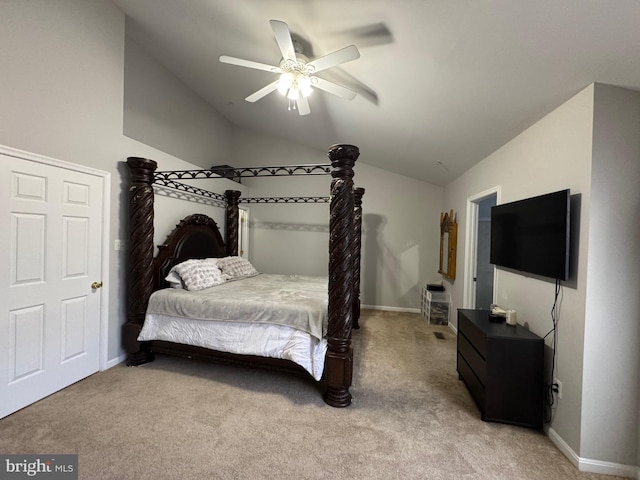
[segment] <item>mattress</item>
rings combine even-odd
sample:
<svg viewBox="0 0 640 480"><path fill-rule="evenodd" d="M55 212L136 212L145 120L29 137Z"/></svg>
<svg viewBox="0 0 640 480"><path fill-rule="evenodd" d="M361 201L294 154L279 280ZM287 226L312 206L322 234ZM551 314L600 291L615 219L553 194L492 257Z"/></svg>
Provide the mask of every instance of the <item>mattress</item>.
<svg viewBox="0 0 640 480"><path fill-rule="evenodd" d="M233 281L195 292L179 289L163 289L153 293L150 299L139 341L161 340L203 347L225 352L285 359L292 361L301 366L318 381L322 376L327 345L325 340L327 321L328 289L327 277L318 277L291 275L260 274L253 277Z"/></svg>

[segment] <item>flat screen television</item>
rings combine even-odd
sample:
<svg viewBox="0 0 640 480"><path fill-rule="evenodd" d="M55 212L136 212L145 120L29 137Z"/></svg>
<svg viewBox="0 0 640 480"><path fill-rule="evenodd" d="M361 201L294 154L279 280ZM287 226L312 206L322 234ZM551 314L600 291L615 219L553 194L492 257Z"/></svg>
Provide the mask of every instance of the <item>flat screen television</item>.
<svg viewBox="0 0 640 480"><path fill-rule="evenodd" d="M563 280L567 280L569 276L570 222L570 191L567 189L556 192L499 205L492 207L491 214L490 263L522 272Z"/></svg>

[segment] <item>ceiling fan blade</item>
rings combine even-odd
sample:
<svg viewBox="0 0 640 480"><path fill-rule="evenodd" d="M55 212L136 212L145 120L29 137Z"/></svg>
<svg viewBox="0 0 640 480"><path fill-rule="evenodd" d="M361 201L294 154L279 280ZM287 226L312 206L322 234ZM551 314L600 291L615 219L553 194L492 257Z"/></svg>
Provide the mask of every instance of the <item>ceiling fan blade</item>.
<svg viewBox="0 0 640 480"><path fill-rule="evenodd" d="M312 77L311 80L313 86L332 94L348 100L351 100L356 97L357 93L352 90L329 81L323 79L319 77Z"/></svg>
<svg viewBox="0 0 640 480"><path fill-rule="evenodd" d="M308 63L307 66L313 67L313 73L321 71L331 67L357 59L360 57L359 51L355 45L351 45L316 59Z"/></svg>
<svg viewBox="0 0 640 480"><path fill-rule="evenodd" d="M305 115L311 114L310 113L310 108L309 104L308 99L307 97L301 96L297 101L297 108L300 116Z"/></svg>
<svg viewBox="0 0 640 480"><path fill-rule="evenodd" d="M325 70L322 74L324 79L340 85L357 92L358 96L370 102L375 105L379 105L379 98L377 92L363 82L359 80L342 69L338 67L329 70Z"/></svg>
<svg viewBox="0 0 640 480"><path fill-rule="evenodd" d="M243 59L223 55L218 58L220 62L239 66L267 71L274 73L282 73L282 71L279 67L266 64Z"/></svg>
<svg viewBox="0 0 640 480"><path fill-rule="evenodd" d="M269 20L277 43L282 54L284 60L289 60L296 61L296 55L290 31L287 24L284 22L276 20Z"/></svg>
<svg viewBox="0 0 640 480"><path fill-rule="evenodd" d="M245 98L246 101L251 102L255 102L273 91L277 90L277 85L280 80L276 80L257 91L251 95Z"/></svg>
<svg viewBox="0 0 640 480"><path fill-rule="evenodd" d="M326 32L335 39L343 38L345 43L354 43L361 47L369 47L389 44L394 41L393 35L387 26L381 22L365 25L359 27L343 30Z"/></svg>

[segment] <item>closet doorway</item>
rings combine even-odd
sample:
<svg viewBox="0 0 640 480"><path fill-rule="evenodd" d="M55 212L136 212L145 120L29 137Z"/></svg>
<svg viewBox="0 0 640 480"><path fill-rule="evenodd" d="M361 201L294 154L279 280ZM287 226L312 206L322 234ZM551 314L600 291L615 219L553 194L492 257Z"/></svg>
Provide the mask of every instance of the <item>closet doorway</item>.
<svg viewBox="0 0 640 480"><path fill-rule="evenodd" d="M1 146L0 152L0 263L3 267L0 285L0 419L98 371L106 361L106 331L108 319L108 259L110 174L105 172Z"/></svg>
<svg viewBox="0 0 640 480"><path fill-rule="evenodd" d="M490 217L491 207L498 203L499 187L495 187L467 199L467 234L466 243L467 247L465 267L465 285L464 302L465 308L477 308L488 309L491 304L495 302L495 267L489 262L490 244L490 234L491 224Z"/></svg>

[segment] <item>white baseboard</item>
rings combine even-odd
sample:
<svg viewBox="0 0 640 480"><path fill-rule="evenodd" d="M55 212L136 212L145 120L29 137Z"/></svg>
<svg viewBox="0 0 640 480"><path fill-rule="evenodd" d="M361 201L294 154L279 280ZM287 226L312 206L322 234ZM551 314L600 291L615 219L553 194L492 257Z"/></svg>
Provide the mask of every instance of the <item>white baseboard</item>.
<svg viewBox="0 0 640 480"><path fill-rule="evenodd" d="M640 467L636 466L617 464L617 463L594 460L586 459L580 459L580 463L579 470L585 472L610 475L634 479L640 479Z"/></svg>
<svg viewBox="0 0 640 480"><path fill-rule="evenodd" d="M117 357L113 359L107 361L105 370L107 370L125 361L127 356L125 354L122 355Z"/></svg>
<svg viewBox="0 0 640 480"><path fill-rule="evenodd" d="M625 465L616 463L589 459L579 457L563 439L550 427L546 432L550 439L556 446L569 460L579 471L600 474L618 476L640 480L640 466Z"/></svg>
<svg viewBox="0 0 640 480"><path fill-rule="evenodd" d="M385 311L407 312L410 313L420 313L420 309L416 308L394 307L382 306L366 305L362 305L360 309L365 309Z"/></svg>

